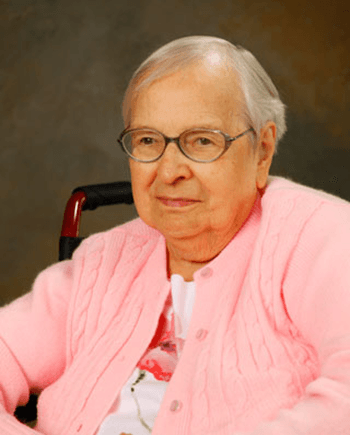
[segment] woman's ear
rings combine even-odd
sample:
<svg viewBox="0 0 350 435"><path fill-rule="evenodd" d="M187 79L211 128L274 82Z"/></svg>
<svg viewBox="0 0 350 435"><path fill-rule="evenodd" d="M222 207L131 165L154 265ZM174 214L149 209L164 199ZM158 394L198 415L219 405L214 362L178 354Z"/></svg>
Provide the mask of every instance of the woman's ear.
<svg viewBox="0 0 350 435"><path fill-rule="evenodd" d="M258 161L256 183L258 189L264 189L266 185L269 172L275 150L276 136L276 125L273 121L268 121L265 125L260 131L260 134L257 151L257 155Z"/></svg>

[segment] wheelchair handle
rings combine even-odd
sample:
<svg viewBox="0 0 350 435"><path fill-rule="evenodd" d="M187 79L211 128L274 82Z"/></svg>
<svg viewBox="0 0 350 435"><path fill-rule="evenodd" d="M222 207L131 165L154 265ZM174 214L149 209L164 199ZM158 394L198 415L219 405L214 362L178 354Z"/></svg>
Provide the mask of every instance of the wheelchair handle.
<svg viewBox="0 0 350 435"><path fill-rule="evenodd" d="M118 204L126 203L127 204L132 204L133 200L131 188L131 183L126 181L122 181L120 182L108 183L102 184L90 185L78 187L73 190L72 194L79 192L84 192L86 197L86 201L84 202L82 210L93 210L100 206Z"/></svg>
<svg viewBox="0 0 350 435"><path fill-rule="evenodd" d="M64 215L59 246L59 261L66 259L71 258L73 252L79 245L83 238L79 236L79 232L81 216L82 211L87 210L93 210L101 206L126 203L127 204L132 204L133 200L131 186L131 182L119 182L91 185L78 187L73 190L72 194L67 203Z"/></svg>

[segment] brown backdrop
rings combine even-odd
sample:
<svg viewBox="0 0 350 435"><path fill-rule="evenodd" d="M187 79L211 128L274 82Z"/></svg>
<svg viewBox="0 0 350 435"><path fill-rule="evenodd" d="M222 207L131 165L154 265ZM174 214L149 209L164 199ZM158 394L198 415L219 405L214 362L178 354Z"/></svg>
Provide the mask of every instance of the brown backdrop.
<svg viewBox="0 0 350 435"><path fill-rule="evenodd" d="M63 210L71 189L77 185L128 179L127 161L116 145L115 138L122 128L120 107L123 91L132 72L151 51L174 38L194 34L215 35L244 46L255 54L273 78L288 108L288 131L273 166L273 172L350 199L349 104L349 2L316 0L298 1L192 0L167 1L161 0L13 0L0 2L0 84L0 139L1 256L0 269L0 304L28 291L35 274L57 259L57 245ZM122 206L106 208L84 216L82 232L86 234L113 226L134 216L134 207Z"/></svg>

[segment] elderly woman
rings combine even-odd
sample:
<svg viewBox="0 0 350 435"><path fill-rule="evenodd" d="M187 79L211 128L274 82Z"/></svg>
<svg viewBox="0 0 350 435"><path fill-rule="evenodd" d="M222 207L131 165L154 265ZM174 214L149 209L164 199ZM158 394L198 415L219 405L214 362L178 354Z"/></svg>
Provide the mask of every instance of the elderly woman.
<svg viewBox="0 0 350 435"><path fill-rule="evenodd" d="M345 201L282 179L267 176L277 143L285 131L284 107L270 78L250 53L218 38L189 37L173 41L152 54L135 73L125 94L124 113L126 127L119 140L130 159L133 193L140 219L86 239L70 260L52 266L39 275L31 292L0 311L0 397L1 403L0 434L95 435L147 434L164 435L349 435L350 431L350 247L350 205ZM41 391L35 430L22 425L11 415L18 404L26 403L30 391Z"/></svg>

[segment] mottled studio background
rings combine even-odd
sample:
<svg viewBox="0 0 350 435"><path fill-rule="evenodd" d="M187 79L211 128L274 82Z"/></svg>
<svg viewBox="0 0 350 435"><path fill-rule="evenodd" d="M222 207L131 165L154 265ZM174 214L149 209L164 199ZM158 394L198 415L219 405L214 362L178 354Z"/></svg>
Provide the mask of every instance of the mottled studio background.
<svg viewBox="0 0 350 435"><path fill-rule="evenodd" d="M288 108L288 134L280 145L280 151L274 163L273 172L338 195L350 200L350 161L349 80L350 76L349 43L349 1L309 0L269 0L265 1L231 0L0 0L0 222L0 304L28 290L37 272L56 260L58 240L65 203L72 188L78 185L128 179L127 161L114 140L122 128L120 109L123 91L132 72L150 52L174 38L194 34L216 35L244 46L253 52L273 78ZM121 206L84 213L81 232L85 234L115 225L135 215L133 207Z"/></svg>

